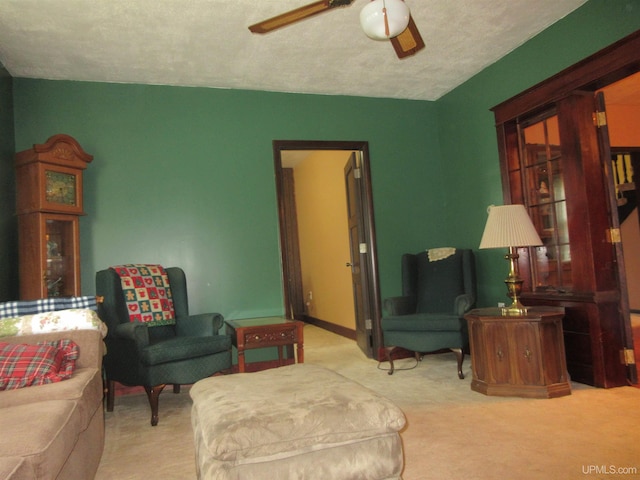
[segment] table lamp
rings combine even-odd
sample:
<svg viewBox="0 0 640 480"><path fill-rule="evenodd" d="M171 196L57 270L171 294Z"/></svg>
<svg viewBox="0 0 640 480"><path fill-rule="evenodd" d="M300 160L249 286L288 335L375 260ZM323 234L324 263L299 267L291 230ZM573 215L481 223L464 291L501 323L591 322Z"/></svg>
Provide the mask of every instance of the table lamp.
<svg viewBox="0 0 640 480"><path fill-rule="evenodd" d="M543 244L524 206L520 204L493 206L488 207L488 218L480 244L479 249L496 248L508 248L509 252L505 257L510 263L509 275L505 280L509 296L512 300L512 305L502 308L502 315L523 315L527 314L527 308L520 303L519 296L522 288L523 280L518 276L517 261L520 255L516 252L518 247L539 246Z"/></svg>

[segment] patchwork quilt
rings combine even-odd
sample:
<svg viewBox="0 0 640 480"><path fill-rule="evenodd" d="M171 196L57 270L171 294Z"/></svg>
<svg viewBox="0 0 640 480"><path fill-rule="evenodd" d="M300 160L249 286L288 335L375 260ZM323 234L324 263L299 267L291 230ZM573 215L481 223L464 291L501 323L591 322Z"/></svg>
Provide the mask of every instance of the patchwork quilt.
<svg viewBox="0 0 640 480"><path fill-rule="evenodd" d="M169 280L165 270L161 265L139 264L127 264L111 267L120 277L123 291L129 315L130 321L147 323L151 326L175 324L175 314Z"/></svg>

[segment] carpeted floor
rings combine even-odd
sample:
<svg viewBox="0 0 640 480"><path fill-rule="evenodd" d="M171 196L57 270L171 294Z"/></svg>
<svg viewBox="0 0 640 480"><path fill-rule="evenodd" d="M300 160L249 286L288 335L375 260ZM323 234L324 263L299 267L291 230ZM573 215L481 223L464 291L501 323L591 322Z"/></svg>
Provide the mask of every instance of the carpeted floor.
<svg viewBox="0 0 640 480"><path fill-rule="evenodd" d="M366 358L352 341L307 324L305 328L305 362L323 365L390 398L403 410L407 418L407 425L401 435L405 454L404 480L441 479L529 479L640 478L640 389L626 387L604 390L573 383L573 395L549 400L488 397L470 390L471 373L468 356L465 360L465 380L457 379L454 354L429 355L417 365L414 359L401 360L395 367L404 368L389 376L376 361ZM150 427L148 403L145 394L117 397L115 412L106 413L106 445L96 480L155 478L165 480L195 478L194 450L190 420L191 401L186 388L182 393L174 396L169 388L160 396L160 421L157 427Z"/></svg>

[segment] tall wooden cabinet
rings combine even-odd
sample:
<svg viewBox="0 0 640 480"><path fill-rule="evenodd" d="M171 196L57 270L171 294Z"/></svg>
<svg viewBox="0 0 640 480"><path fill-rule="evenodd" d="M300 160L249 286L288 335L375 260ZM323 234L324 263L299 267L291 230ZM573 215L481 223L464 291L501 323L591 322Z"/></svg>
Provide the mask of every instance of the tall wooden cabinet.
<svg viewBox="0 0 640 480"><path fill-rule="evenodd" d="M633 341L630 324L625 272L620 241L605 114L596 90L637 70L640 60L640 31L493 108L496 122L505 203L525 204L543 242L541 247L520 248L519 269L524 281L522 303L529 306L556 306L565 308L563 327L567 367L572 380L601 387L611 387L625 385L637 378L633 357Z"/></svg>
<svg viewBox="0 0 640 480"><path fill-rule="evenodd" d="M67 135L59 134L49 138L44 144L36 144L32 148L16 154L17 209L19 234L20 299L32 299L80 295L80 253L79 216L85 214L83 210L83 172L93 157L85 152L75 139Z"/></svg>

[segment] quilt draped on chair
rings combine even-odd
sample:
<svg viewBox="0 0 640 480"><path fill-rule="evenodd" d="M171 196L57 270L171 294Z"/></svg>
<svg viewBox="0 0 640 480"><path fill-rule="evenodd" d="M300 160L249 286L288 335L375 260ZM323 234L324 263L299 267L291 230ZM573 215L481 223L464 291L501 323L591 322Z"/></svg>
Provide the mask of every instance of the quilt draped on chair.
<svg viewBox="0 0 640 480"><path fill-rule="evenodd" d="M120 277L130 321L146 323L150 326L171 325L175 324L175 314L171 290L167 273L161 265L139 264L128 264L111 267Z"/></svg>

